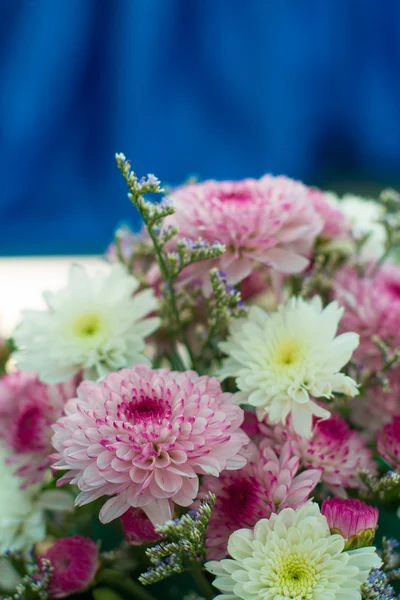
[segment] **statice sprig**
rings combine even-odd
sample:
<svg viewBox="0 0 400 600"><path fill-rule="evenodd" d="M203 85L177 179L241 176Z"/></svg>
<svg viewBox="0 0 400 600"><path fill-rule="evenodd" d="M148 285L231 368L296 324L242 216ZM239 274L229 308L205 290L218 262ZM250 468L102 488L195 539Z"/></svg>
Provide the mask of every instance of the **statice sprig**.
<svg viewBox="0 0 400 600"><path fill-rule="evenodd" d="M395 471L389 471L381 476L375 476L366 470L362 470L359 474L361 480L364 484L366 489L359 492L360 496L369 501L376 500L387 503L389 503L398 498L400 494L400 473Z"/></svg>
<svg viewBox="0 0 400 600"><path fill-rule="evenodd" d="M173 334L176 341L180 338L187 348L193 368L196 368L196 360L192 352L182 319L177 293L174 286L174 282L183 269L196 262L213 259L219 256L225 251L225 247L217 242L210 244L202 240L193 241L189 240L177 240L176 251L167 251L167 243L179 233L176 227L163 227L164 218L175 213L173 203L169 198L164 198L158 203L153 203L145 200L144 195L150 193L159 194L164 192L158 179L152 174L139 180L135 173L131 171L130 164L123 154L116 154L117 165L127 184L129 191L129 198L140 214L154 248L155 257L162 277L165 283L161 288L166 309L163 310L167 327ZM177 363L179 361L179 353L175 350L174 355ZM183 362L179 367L184 370Z"/></svg>
<svg viewBox="0 0 400 600"><path fill-rule="evenodd" d="M31 599L36 598L39 600L47 600L49 596L47 590L53 574L53 567L48 559L41 558L37 561L31 560L25 564L22 555L15 553L7 553L4 557L13 565L18 564L18 571L24 570L24 574L22 574L21 579L14 592L10 595L0 595L0 600L25 600L28 595Z"/></svg>
<svg viewBox="0 0 400 600"><path fill-rule="evenodd" d="M167 253L171 263L172 276L175 278L181 273L183 269L197 262L216 258L225 252L225 246L217 241L215 241L211 244L199 238L198 240L182 239L177 239L177 251L173 253Z"/></svg>
<svg viewBox="0 0 400 600"><path fill-rule="evenodd" d="M379 569L374 569L370 573L366 582L361 587L361 591L363 600L388 600L400 598L395 592L389 581L387 574L383 571Z"/></svg>
<svg viewBox="0 0 400 600"><path fill-rule="evenodd" d="M244 317L246 314L246 310L242 301L240 292L234 287L227 284L226 276L224 272L215 268L210 271L210 279L213 292L211 299L208 302L208 336L205 344L205 348L213 345L214 338L225 331L233 319Z"/></svg>
<svg viewBox="0 0 400 600"><path fill-rule="evenodd" d="M181 517L155 528L158 533L166 539L145 551L150 560L152 567L138 578L143 585L152 584L162 580L171 575L183 572L188 569L198 568L204 563L206 555L206 533L209 519L216 499L214 494L209 493L197 509L191 511Z"/></svg>

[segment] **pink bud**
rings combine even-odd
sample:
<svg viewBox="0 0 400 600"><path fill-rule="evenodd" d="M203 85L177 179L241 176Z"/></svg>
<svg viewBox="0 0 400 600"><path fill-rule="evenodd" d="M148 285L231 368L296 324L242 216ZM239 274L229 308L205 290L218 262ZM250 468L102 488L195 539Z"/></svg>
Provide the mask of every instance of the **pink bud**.
<svg viewBox="0 0 400 600"><path fill-rule="evenodd" d="M367 546L372 544L377 526L379 512L377 508L368 505L358 500L347 499L329 498L323 502L321 510L322 514L326 517L328 525L332 534L336 533L345 538L346 542L345 549L348 550Z"/></svg>
<svg viewBox="0 0 400 600"><path fill-rule="evenodd" d="M138 508L131 508L120 517L120 518L124 531L126 541L133 546L160 540L160 536L156 532L153 525L142 509Z"/></svg>

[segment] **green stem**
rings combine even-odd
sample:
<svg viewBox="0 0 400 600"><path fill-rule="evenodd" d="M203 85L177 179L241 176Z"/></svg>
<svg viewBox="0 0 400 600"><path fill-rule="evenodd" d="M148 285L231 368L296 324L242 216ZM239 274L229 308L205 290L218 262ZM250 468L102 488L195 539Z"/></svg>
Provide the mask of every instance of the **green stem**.
<svg viewBox="0 0 400 600"><path fill-rule="evenodd" d="M167 266L162 255L161 247L159 247L157 238L153 231L151 226L147 229L154 246L159 266L163 276L168 285L168 290L171 301L171 307L176 325L180 332L183 341L187 348L193 367L195 366L195 362L185 330L181 325L179 312L177 306L175 291L172 282Z"/></svg>
<svg viewBox="0 0 400 600"><path fill-rule="evenodd" d="M198 589L201 593L207 600L211 600L215 597L215 593L214 589L207 579L203 572L201 568L195 568L189 570L195 582Z"/></svg>
<svg viewBox="0 0 400 600"><path fill-rule="evenodd" d="M156 235L154 232L153 227L154 223L148 222L138 200L139 196L137 190L131 187L128 174L121 170L132 196L131 201L137 209L141 216L146 226L150 238L151 238L161 273L168 285L168 290L170 298L170 302L173 316L178 330L187 349L194 369L196 368L196 361L190 347L189 341L184 328L181 323L175 292L172 282L172 278L169 272L168 266L166 264ZM182 370L186 370L184 367Z"/></svg>
<svg viewBox="0 0 400 600"><path fill-rule="evenodd" d="M120 573L114 571L110 569L105 569L102 574L101 581L111 587L115 588L119 591L132 595L135 600L156 600L154 596L147 591L145 587Z"/></svg>

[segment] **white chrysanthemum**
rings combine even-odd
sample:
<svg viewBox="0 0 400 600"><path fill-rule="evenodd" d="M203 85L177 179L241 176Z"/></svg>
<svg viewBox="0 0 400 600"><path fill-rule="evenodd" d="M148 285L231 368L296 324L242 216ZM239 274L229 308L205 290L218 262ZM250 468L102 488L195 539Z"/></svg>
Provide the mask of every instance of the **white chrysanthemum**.
<svg viewBox="0 0 400 600"><path fill-rule="evenodd" d="M340 206L344 214L348 217L352 224L353 233L358 237L362 237L369 233L369 236L362 248L362 255L365 259L380 258L384 252L387 235L384 227L380 222L384 216L385 212L382 206L372 199L347 194L342 197L340 202Z"/></svg>
<svg viewBox="0 0 400 600"><path fill-rule="evenodd" d="M242 529L235 532L229 538L228 551L232 559L208 562L205 566L212 573L217 576L213 585L224 593L214 598L222 600L361 600L360 586L366 581L371 568L378 568L382 562L373 547L366 547L351 551L344 551L344 538L338 534L331 535L326 519L320 512L319 506L315 503L308 502L296 510L289 508L258 522L254 529Z"/></svg>
<svg viewBox="0 0 400 600"><path fill-rule="evenodd" d="M290 413L293 427L298 434L305 437L311 436L313 415L324 418L329 417L329 412L311 400L318 397L330 398L335 391L351 396L358 394L356 381L338 371L349 361L360 339L356 333L346 333L335 337L343 311L335 301L323 308L320 297L315 297L309 302L293 297L286 304L280 305L275 313L269 314L257 307L252 307L247 318L234 321L229 339L219 345L228 356L221 372L221 377L234 376L240 392L236 395L238 402L255 406L260 420L267 414L272 423L285 422Z"/></svg>
<svg viewBox="0 0 400 600"><path fill-rule="evenodd" d="M24 311L22 322L15 332L14 338L20 350L14 355L21 370L38 373L43 382L56 383L68 379L83 368L85 378L95 378L131 365L136 362L147 363L142 353L145 345L144 338L153 332L159 325L159 318L143 318L158 307L152 290L148 289L133 295L138 287L138 281L119 265L115 265L108 271L89 276L81 265L72 265L67 286L55 293L45 293L44 297L48 307L48 311Z"/></svg>
<svg viewBox="0 0 400 600"><path fill-rule="evenodd" d="M0 555L8 551L28 551L32 545L44 538L46 533L45 510L65 510L72 509L74 500L70 493L58 490L41 492L40 486L34 485L21 490L21 479L14 474L13 469L6 461L9 455L7 451L0 447Z"/></svg>

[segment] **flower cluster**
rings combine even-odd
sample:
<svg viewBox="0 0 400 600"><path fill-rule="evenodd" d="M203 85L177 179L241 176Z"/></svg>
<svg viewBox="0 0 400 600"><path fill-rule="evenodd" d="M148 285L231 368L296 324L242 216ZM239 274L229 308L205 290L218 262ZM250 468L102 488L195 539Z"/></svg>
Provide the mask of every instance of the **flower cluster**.
<svg viewBox="0 0 400 600"><path fill-rule="evenodd" d="M90 594L97 600L119 597L188 600L357 600L395 598L400 565L396 541L384 537L400 524L400 271L394 250L400 243L400 204L398 194L388 190L376 201L324 192L285 177L262 176L259 180L191 182L165 193L155 175L136 176L123 154L116 155L117 165L127 185L129 199L143 222L139 232L118 228L101 271L93 274L74 264L64 289L44 294L45 310L26 310L11 339L0 341L0 600L44 600Z"/></svg>

